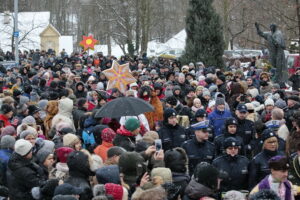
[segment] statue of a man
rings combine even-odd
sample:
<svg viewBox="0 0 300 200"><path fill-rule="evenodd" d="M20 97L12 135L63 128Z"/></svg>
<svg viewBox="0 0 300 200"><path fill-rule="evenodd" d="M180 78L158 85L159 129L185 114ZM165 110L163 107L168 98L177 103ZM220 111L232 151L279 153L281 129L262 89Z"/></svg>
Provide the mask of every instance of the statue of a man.
<svg viewBox="0 0 300 200"><path fill-rule="evenodd" d="M278 27L274 24L270 24L270 32L263 32L261 31L257 22L255 22L255 26L257 30L257 34L262 37L268 41L269 49L270 55L269 53L270 58L270 62L272 66L276 68L276 71L274 81L277 83L286 82L288 79L288 74L286 66L284 50L285 48L285 43L283 35L281 31L276 28Z"/></svg>

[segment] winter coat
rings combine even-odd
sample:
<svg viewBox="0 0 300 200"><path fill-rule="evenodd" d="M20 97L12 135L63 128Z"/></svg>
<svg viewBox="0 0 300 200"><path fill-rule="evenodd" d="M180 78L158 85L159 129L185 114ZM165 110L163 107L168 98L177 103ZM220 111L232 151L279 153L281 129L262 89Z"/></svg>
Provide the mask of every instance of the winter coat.
<svg viewBox="0 0 300 200"><path fill-rule="evenodd" d="M80 129L80 119L86 114L87 110L84 108L79 108L74 110L73 110L72 114L75 128L76 128L77 131L79 127Z"/></svg>
<svg viewBox="0 0 300 200"><path fill-rule="evenodd" d="M9 126L11 125L10 121L5 115L1 114L0 115L0 121L1 119L4 123L4 127Z"/></svg>
<svg viewBox="0 0 300 200"><path fill-rule="evenodd" d="M113 145L115 146L119 146L124 148L125 150L130 151L134 151L135 149L135 136L123 126L122 126L117 130L117 134L113 141Z"/></svg>
<svg viewBox="0 0 300 200"><path fill-rule="evenodd" d="M86 155L82 152L76 152L77 156L73 159L68 159L67 163L69 168L69 176L64 183L68 183L76 187L80 187L84 192L80 195L80 199L78 200L88 200L92 199L93 196L89 180L89 177L94 175L90 169L90 165L88 160L88 156Z"/></svg>
<svg viewBox="0 0 300 200"><path fill-rule="evenodd" d="M47 138L48 137L48 133L50 130L52 126L52 120L54 116L58 113L58 101L54 100L50 101L48 101L48 103L46 107L46 110L47 114L45 119L44 120L44 125L46 133Z"/></svg>
<svg viewBox="0 0 300 200"><path fill-rule="evenodd" d="M69 176L69 169L67 165L67 163L63 163L60 162L56 163L56 164L55 168L51 170L50 174L50 178L54 178L65 181Z"/></svg>
<svg viewBox="0 0 300 200"><path fill-rule="evenodd" d="M295 129L295 132L294 130L290 136L289 135L286 141L286 152L291 155L292 154L296 152L297 152L297 146L300 141L300 132L297 132Z"/></svg>
<svg viewBox="0 0 300 200"><path fill-rule="evenodd" d="M187 186L188 185L190 180L190 176L188 174L184 173L174 172L172 170L172 176L173 184L175 184L175 185L180 187L180 196L183 197Z"/></svg>
<svg viewBox="0 0 300 200"><path fill-rule="evenodd" d="M9 149L1 149L0 152L0 176L1 180L0 181L0 185L8 186L7 185L7 181L6 177L7 165L9 160L11 156L13 151Z"/></svg>
<svg viewBox="0 0 300 200"><path fill-rule="evenodd" d="M215 156L215 145L212 143L208 141L199 142L196 138L195 136L194 138L184 142L182 145L182 147L185 151L189 160L189 174L192 175L198 163L199 164L201 162L205 162L212 163L213 160Z"/></svg>
<svg viewBox="0 0 300 200"><path fill-rule="evenodd" d="M255 129L254 122L251 121L246 119L242 120L238 118L237 119L238 123L237 128L237 135L241 137L243 139L244 149L244 155L250 155L252 150L252 148L250 144L251 142L255 137L256 130Z"/></svg>
<svg viewBox="0 0 300 200"><path fill-rule="evenodd" d="M218 91L225 95L226 96L228 96L228 90L226 84L227 83L222 83L224 84L218 85Z"/></svg>
<svg viewBox="0 0 300 200"><path fill-rule="evenodd" d="M293 107L288 108L286 112L285 111L285 116L286 124L289 130L292 130L293 126L292 127L292 122L291 118L295 112L299 111L300 109L300 103L296 103Z"/></svg>
<svg viewBox="0 0 300 200"><path fill-rule="evenodd" d="M158 130L159 137L162 141L163 150L166 151L173 148L177 147L181 147L181 146L186 139L186 134L185 129L181 126L177 124L176 126L173 126L165 122L164 121L162 127Z"/></svg>
<svg viewBox="0 0 300 200"><path fill-rule="evenodd" d="M292 84L292 89L299 92L300 86L300 75L298 74L293 74L289 79L290 82L291 80Z"/></svg>
<svg viewBox="0 0 300 200"><path fill-rule="evenodd" d="M248 188L248 167L249 161L246 157L238 155L237 155L233 157L229 155L225 155L215 159L212 164L222 173L226 173L226 178L224 178L221 182L221 190L222 192L226 192L230 190L247 190Z"/></svg>
<svg viewBox="0 0 300 200"><path fill-rule="evenodd" d="M183 200L198 200L203 197L215 197L216 192L209 188L197 182L193 179L192 179L186 188L184 198L183 196Z"/></svg>
<svg viewBox="0 0 300 200"><path fill-rule="evenodd" d="M223 128L225 123L225 120L231 117L232 117L231 112L227 110L223 111L220 111L216 109L213 112L208 115L208 118L210 122L210 125L214 127L214 132L215 136L221 135L222 133Z"/></svg>
<svg viewBox="0 0 300 200"><path fill-rule="evenodd" d="M107 157L107 152L110 147L113 147L113 144L111 143L107 143L109 142L102 141L102 144L97 146L94 150L94 153L101 157L104 163L106 161Z"/></svg>
<svg viewBox="0 0 300 200"><path fill-rule="evenodd" d="M31 189L34 187L38 187L44 185L46 182L46 180L43 180L41 176L41 170L38 165L23 157L15 153L13 153L9 161L8 162L8 166L7 177L9 192L9 196L11 200L32 200L33 198L31 194Z"/></svg>
<svg viewBox="0 0 300 200"><path fill-rule="evenodd" d="M149 103L153 106L154 110L155 111L149 112L144 113L148 121L150 129L153 130L155 130L155 122L162 121L163 119L163 106L160 100L157 96L155 91L151 91L151 98Z"/></svg>
<svg viewBox="0 0 300 200"><path fill-rule="evenodd" d="M297 154L298 153L294 153L294 154L290 156L289 163L290 166L289 171L288 180L290 180L291 181L293 185L297 185L298 187L300 184L300 167L299 158Z"/></svg>
<svg viewBox="0 0 300 200"><path fill-rule="evenodd" d="M73 106L73 102L72 100L68 98L64 98L64 99L59 100L58 107L58 113L53 117L52 122L52 127L53 127L57 124L62 121L68 123L73 130L76 131L73 120L72 115Z"/></svg>
<svg viewBox="0 0 300 200"><path fill-rule="evenodd" d="M255 156L252 160L249 165L249 189L251 189L260 181L266 176L269 174L270 174L270 170L268 164L269 159L277 155L284 155L284 152L278 151L271 151L264 149L264 150Z"/></svg>

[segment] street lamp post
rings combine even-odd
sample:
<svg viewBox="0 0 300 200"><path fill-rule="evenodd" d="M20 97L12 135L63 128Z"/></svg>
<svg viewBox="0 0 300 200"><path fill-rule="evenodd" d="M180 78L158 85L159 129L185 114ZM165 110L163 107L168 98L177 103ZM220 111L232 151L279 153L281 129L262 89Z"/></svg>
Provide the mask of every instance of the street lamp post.
<svg viewBox="0 0 300 200"><path fill-rule="evenodd" d="M19 38L18 21L18 0L14 0L14 13L15 17L14 24L14 32L13 37L15 37L15 59L16 65L18 68L19 64L19 47L18 49Z"/></svg>

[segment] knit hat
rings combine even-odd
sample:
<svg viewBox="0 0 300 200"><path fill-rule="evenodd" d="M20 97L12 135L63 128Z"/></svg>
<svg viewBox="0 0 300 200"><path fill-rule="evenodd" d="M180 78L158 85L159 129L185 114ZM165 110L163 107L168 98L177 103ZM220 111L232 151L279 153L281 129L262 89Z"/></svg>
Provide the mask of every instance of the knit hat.
<svg viewBox="0 0 300 200"><path fill-rule="evenodd" d="M237 120L234 118L228 118L227 120L226 118L225 125L226 129L229 125L236 125L237 127L238 123Z"/></svg>
<svg viewBox="0 0 300 200"><path fill-rule="evenodd" d="M226 77L223 75L219 75L218 78L219 79L224 83L226 82Z"/></svg>
<svg viewBox="0 0 300 200"><path fill-rule="evenodd" d="M55 152L58 158L61 163L65 163L67 162L67 158L70 153L74 151L75 150L69 147L59 147L61 148L57 148Z"/></svg>
<svg viewBox="0 0 300 200"><path fill-rule="evenodd" d="M6 135L11 135L12 136L16 134L16 131L14 127L12 126L7 126L2 130L1 137L2 137Z"/></svg>
<svg viewBox="0 0 300 200"><path fill-rule="evenodd" d="M34 117L30 116L25 117L22 121L22 124L33 125L37 124L36 123L36 119L35 121Z"/></svg>
<svg viewBox="0 0 300 200"><path fill-rule="evenodd" d="M13 92L13 96L16 97L22 94L22 92L20 90L16 89L14 89Z"/></svg>
<svg viewBox="0 0 300 200"><path fill-rule="evenodd" d="M139 153L135 152L125 152L120 156L119 163L118 162L120 173L124 173L124 180L126 184L132 185L136 183L136 181L137 177L145 173L146 171L146 165L144 164L145 160L144 159Z"/></svg>
<svg viewBox="0 0 300 200"><path fill-rule="evenodd" d="M54 192L54 196L59 195L79 195L83 193L84 192L82 188L78 187L76 187L68 183L63 183L65 184L62 184L56 187Z"/></svg>
<svg viewBox="0 0 300 200"><path fill-rule="evenodd" d="M143 140L148 143L151 144L153 144L156 139L159 139L159 136L157 132L155 131L147 131L143 136Z"/></svg>
<svg viewBox="0 0 300 200"><path fill-rule="evenodd" d="M107 165L109 166L105 166L96 170L96 177L99 184L104 184L109 183L120 184L120 180L119 169L118 165Z"/></svg>
<svg viewBox="0 0 300 200"><path fill-rule="evenodd" d="M125 128L129 131L133 131L139 128L140 126L140 121L138 119L134 118L130 118L126 120L125 124Z"/></svg>
<svg viewBox="0 0 300 200"><path fill-rule="evenodd" d="M22 139L20 139L16 141L14 148L15 152L21 156L24 156L28 154L32 149L32 145L29 141Z"/></svg>
<svg viewBox="0 0 300 200"><path fill-rule="evenodd" d="M194 171L194 178L196 182L201 184L209 188L213 189L213 190L217 188L218 182L219 173L217 169L212 165L206 162L202 162L197 165L195 170Z"/></svg>
<svg viewBox="0 0 300 200"><path fill-rule="evenodd" d="M274 106L274 103L273 99L269 98L268 97L265 101L264 105L267 106Z"/></svg>
<svg viewBox="0 0 300 200"><path fill-rule="evenodd" d="M261 138L263 141L263 142L269 138L273 137L277 137L277 135L270 129L265 129L262 134Z"/></svg>
<svg viewBox="0 0 300 200"><path fill-rule="evenodd" d="M184 149L180 148L175 148L165 152L164 160L165 162L165 167L170 168L171 171L180 173L185 172L187 171L187 167L186 167L188 160L185 152Z"/></svg>
<svg viewBox="0 0 300 200"><path fill-rule="evenodd" d="M48 100L47 100L43 99L45 100L40 100L38 103L38 107L42 109L43 110L45 110L48 103Z"/></svg>
<svg viewBox="0 0 300 200"><path fill-rule="evenodd" d="M255 109L253 104L251 103L246 103L245 106L247 107L248 113L250 111L254 111Z"/></svg>
<svg viewBox="0 0 300 200"><path fill-rule="evenodd" d="M244 194L238 191L232 190L227 192L226 192L223 198L223 200L244 200L246 199Z"/></svg>
<svg viewBox="0 0 300 200"><path fill-rule="evenodd" d="M106 185L105 183L105 190L107 195L109 195L113 196L113 199L116 200L122 200L123 196L123 187L120 185L111 183L107 183Z"/></svg>
<svg viewBox="0 0 300 200"><path fill-rule="evenodd" d="M6 135L2 137L1 138L1 149L13 149L16 141L14 137L10 135Z"/></svg>
<svg viewBox="0 0 300 200"><path fill-rule="evenodd" d="M280 196L279 198L278 196L275 191L274 191L270 189L264 189L260 190L256 193L253 194L249 196L249 200L263 200L267 199L274 200L281 200Z"/></svg>
<svg viewBox="0 0 300 200"><path fill-rule="evenodd" d="M279 108L283 109L287 107L287 105L285 101L281 99L279 99L275 102L275 106Z"/></svg>
<svg viewBox="0 0 300 200"><path fill-rule="evenodd" d="M1 107L1 112L4 114L6 114L12 111L13 111L13 107L7 104L3 104Z"/></svg>
<svg viewBox="0 0 300 200"><path fill-rule="evenodd" d="M172 182L172 173L170 169L169 168L161 167L156 167L158 168L153 168L151 172L151 175L152 181L154 177L158 176L162 178L163 182L164 183L168 182Z"/></svg>
<svg viewBox="0 0 300 200"><path fill-rule="evenodd" d="M38 151L36 155L37 163L43 164L44 162L51 153L52 155L52 152L51 151L47 151L42 149Z"/></svg>
<svg viewBox="0 0 300 200"><path fill-rule="evenodd" d="M164 120L167 121L169 117L176 116L177 114L176 110L172 108L168 108L164 110Z"/></svg>
<svg viewBox="0 0 300 200"><path fill-rule="evenodd" d="M170 96L166 98L166 103L171 104L169 105L176 106L177 105L177 101L178 101L175 96Z"/></svg>
<svg viewBox="0 0 300 200"><path fill-rule="evenodd" d="M270 169L277 170L283 170L285 171L289 169L289 166L287 157L278 155L279 156L275 156L271 158L268 162L269 166Z"/></svg>
<svg viewBox="0 0 300 200"><path fill-rule="evenodd" d="M19 102L20 105L23 105L28 103L29 102L29 98L26 96L21 96Z"/></svg>
<svg viewBox="0 0 300 200"><path fill-rule="evenodd" d="M39 95L35 92L31 92L30 95L30 101L35 102L39 101Z"/></svg>
<svg viewBox="0 0 300 200"><path fill-rule="evenodd" d="M37 137L37 132L31 129L27 129L25 130L20 133L20 137L21 139L25 139L28 135L34 135L32 136Z"/></svg>
<svg viewBox="0 0 300 200"><path fill-rule="evenodd" d="M206 91L203 91L202 95L203 97L206 96L211 96L210 92L208 90L204 90Z"/></svg>
<svg viewBox="0 0 300 200"><path fill-rule="evenodd" d="M216 105L215 103L216 106L221 105L225 105L225 99L221 98L217 98L216 101Z"/></svg>
<svg viewBox="0 0 300 200"><path fill-rule="evenodd" d="M102 130L101 139L106 142L111 143L112 143L112 142L116 135L115 131L110 128L106 128Z"/></svg>
<svg viewBox="0 0 300 200"><path fill-rule="evenodd" d="M80 141L80 139L74 134L69 133L63 136L63 144L65 147L69 147L73 148L76 143Z"/></svg>
<svg viewBox="0 0 300 200"><path fill-rule="evenodd" d="M240 147L240 143L239 142L236 138L232 137L229 137L225 139L224 143L223 147L224 145L224 149L227 149L229 147Z"/></svg>

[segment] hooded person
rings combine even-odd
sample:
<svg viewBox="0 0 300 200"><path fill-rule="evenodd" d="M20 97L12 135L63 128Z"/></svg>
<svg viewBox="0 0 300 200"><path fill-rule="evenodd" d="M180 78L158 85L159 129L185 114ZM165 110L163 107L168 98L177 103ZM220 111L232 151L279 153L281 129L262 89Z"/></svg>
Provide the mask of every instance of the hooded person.
<svg viewBox="0 0 300 200"><path fill-rule="evenodd" d="M186 139L186 132L184 128L178 124L177 116L177 112L172 108L166 108L164 112L164 119L162 127L158 130L159 137L162 141L162 146L165 151L176 147L180 147Z"/></svg>
<svg viewBox="0 0 300 200"><path fill-rule="evenodd" d="M73 106L73 102L72 100L68 98L64 98L64 99L59 100L58 107L58 113L53 117L52 122L51 128L55 126L58 123L62 121L70 124L70 127L75 131L76 131L73 120L72 114Z"/></svg>
<svg viewBox="0 0 300 200"><path fill-rule="evenodd" d="M83 82L78 82L77 84L76 82L75 89L74 93L76 97L77 98L86 98L87 96L87 92L85 90L85 86Z"/></svg>
<svg viewBox="0 0 300 200"><path fill-rule="evenodd" d="M215 167L210 164L205 162L200 162L202 163L199 163L194 171L194 175L192 179L187 186L185 191L185 195L182 200L196 200L200 199L204 197L210 197L215 198L217 193L218 185L219 172L218 171Z"/></svg>
<svg viewBox="0 0 300 200"><path fill-rule="evenodd" d="M164 160L166 169L167 168L171 168L170 169L172 173L172 178L173 182L176 186L180 187L180 193L181 197L183 196L185 189L187 185L190 180L190 177L187 172L188 164L188 159L184 149L178 147L178 148L171 149L165 152Z"/></svg>
<svg viewBox="0 0 300 200"><path fill-rule="evenodd" d="M54 116L58 113L58 101L56 100L50 100L47 104L46 109L45 107L46 112L46 116L44 120L45 134L48 139L49 137L48 132L49 132L52 126L52 120Z"/></svg>
<svg viewBox="0 0 300 200"><path fill-rule="evenodd" d="M113 145L123 147L125 150L130 151L134 151L135 149L135 136L139 134L140 128L140 123L138 119L134 118L130 118L126 120L125 125L120 127L117 131L117 134L113 141Z"/></svg>
<svg viewBox="0 0 300 200"><path fill-rule="evenodd" d="M84 192L80 195L80 200L83 200L92 199L93 196L89 180L89 177L94 175L95 174L91 171L88 156L84 153L80 151L74 151L69 154L67 160L67 164L69 168L69 175L70 175L65 181L65 183L68 183L73 186L81 188Z"/></svg>

